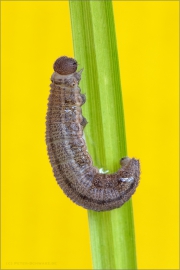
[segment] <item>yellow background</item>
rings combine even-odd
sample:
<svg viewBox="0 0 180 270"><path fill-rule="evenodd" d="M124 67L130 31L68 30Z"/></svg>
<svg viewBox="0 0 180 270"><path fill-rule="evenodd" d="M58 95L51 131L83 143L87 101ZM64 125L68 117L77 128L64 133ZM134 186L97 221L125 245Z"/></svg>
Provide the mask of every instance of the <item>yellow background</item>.
<svg viewBox="0 0 180 270"><path fill-rule="evenodd" d="M87 215L87 211L73 204L62 192L55 182L47 156L44 136L45 132L45 119L50 80L54 60L61 55L73 56L73 50L68 1L50 1L2 1L1 5L2 19L2 95L2 218L2 263L1 268L6 269L92 269ZM140 158L142 170L141 184L133 198L138 264L139 269L178 269L179 254L178 249L179 230L178 217L178 85L178 9L179 1L117 1L113 3L120 63L121 78L124 102L128 150L128 155Z"/></svg>

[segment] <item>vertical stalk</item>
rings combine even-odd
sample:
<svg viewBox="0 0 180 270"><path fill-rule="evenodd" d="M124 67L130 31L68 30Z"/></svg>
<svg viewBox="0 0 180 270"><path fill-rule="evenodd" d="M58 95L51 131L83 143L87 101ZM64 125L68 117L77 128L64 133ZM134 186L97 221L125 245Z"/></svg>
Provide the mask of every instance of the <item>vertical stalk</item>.
<svg viewBox="0 0 180 270"><path fill-rule="evenodd" d="M119 167L119 162L120 158L127 155L124 119L123 107L120 80L118 58L115 30L112 5L111 1L78 1L70 0L70 6L71 20L74 50L75 57L81 67L84 67L81 85L82 92L86 93L87 102L83 107L83 114L87 119L89 123L85 129L86 141L88 146L88 150L93 158L94 165L110 172L115 172ZM136 269L136 256L132 204L130 199L127 203L120 208L111 211L101 212L88 211L93 265L94 269Z"/></svg>

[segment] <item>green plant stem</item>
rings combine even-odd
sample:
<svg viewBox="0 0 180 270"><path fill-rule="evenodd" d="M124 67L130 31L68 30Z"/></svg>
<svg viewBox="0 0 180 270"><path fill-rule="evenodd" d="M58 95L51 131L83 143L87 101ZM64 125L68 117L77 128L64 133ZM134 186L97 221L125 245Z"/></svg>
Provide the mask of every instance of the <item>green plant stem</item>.
<svg viewBox="0 0 180 270"><path fill-rule="evenodd" d="M119 167L119 162L120 158L127 155L123 107L121 90L117 49L112 5L111 1L73 1L69 1L70 5L71 20L75 58L80 63L80 67L84 67L81 84L82 92L86 93L87 102L83 107L83 114L87 119L89 123L85 129L86 141L95 166L111 173L116 171ZM127 203L120 208L111 211L101 212L88 211L91 245L93 264L94 269L136 269L136 257L132 204L130 199Z"/></svg>

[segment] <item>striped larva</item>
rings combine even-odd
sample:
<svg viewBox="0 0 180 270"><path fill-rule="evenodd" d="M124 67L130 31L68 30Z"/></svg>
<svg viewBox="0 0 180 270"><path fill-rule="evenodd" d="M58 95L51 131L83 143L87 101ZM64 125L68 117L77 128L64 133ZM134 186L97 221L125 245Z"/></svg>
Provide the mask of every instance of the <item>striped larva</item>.
<svg viewBox="0 0 180 270"><path fill-rule="evenodd" d="M83 129L87 123L86 119L82 116L81 107L85 102L85 96L80 93L79 83L82 71L76 72L77 66L76 60L64 56L57 59L54 64L54 72L51 78L51 92L49 98L46 126L46 140L49 158L53 169L54 175L58 183L66 195L74 202L82 207L96 211L105 211L117 208L124 204L134 193L139 182L140 168L138 159L125 157L120 160L121 167L115 174L100 174L98 168L93 166L92 160L87 151L86 145L83 137Z"/></svg>

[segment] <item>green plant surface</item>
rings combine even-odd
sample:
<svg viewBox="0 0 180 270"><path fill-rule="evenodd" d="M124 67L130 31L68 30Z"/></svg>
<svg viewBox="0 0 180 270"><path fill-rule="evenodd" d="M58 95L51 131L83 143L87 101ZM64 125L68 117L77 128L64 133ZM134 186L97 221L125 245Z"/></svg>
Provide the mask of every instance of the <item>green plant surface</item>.
<svg viewBox="0 0 180 270"><path fill-rule="evenodd" d="M123 106L120 79L119 65L114 22L112 1L69 1L70 7L71 20L74 50L75 59L79 62L79 69L83 67L82 80L80 84L82 92L86 94L87 103L82 107L83 114L89 122L85 129L86 142L88 146L88 150L92 157L94 165L110 173L116 171L120 167L119 162L122 157L127 156ZM102 212L88 211L92 255L93 265L94 269L136 269L136 259L133 214L131 199L120 208L110 211Z"/></svg>

